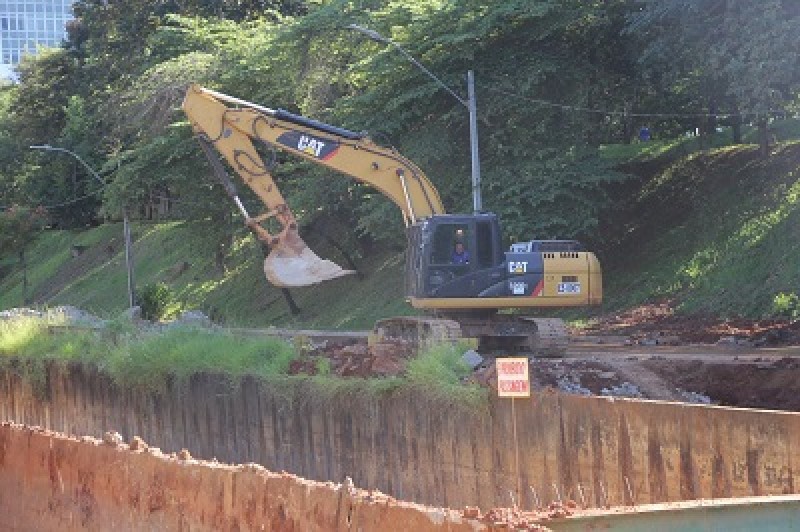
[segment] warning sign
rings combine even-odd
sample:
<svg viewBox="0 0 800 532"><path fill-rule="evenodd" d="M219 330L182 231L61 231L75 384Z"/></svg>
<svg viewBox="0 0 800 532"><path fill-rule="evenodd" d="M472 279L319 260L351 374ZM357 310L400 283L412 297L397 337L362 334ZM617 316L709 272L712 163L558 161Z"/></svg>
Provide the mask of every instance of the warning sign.
<svg viewBox="0 0 800 532"><path fill-rule="evenodd" d="M530 386L528 364L528 359L524 357L516 357L512 358L496 358L496 368L498 380L498 397L509 397L513 398L530 397Z"/></svg>

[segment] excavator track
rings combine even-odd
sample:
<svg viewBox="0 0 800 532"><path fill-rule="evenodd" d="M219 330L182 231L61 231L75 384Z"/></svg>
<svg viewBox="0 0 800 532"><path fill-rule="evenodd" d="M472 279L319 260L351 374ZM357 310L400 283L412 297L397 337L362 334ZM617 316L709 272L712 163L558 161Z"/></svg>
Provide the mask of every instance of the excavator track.
<svg viewBox="0 0 800 532"><path fill-rule="evenodd" d="M461 328L458 322L452 320L426 317L422 316L404 316L384 319L377 321L373 329L374 339L377 343L400 343L411 346L415 350L421 349L443 343L454 343L462 339Z"/></svg>
<svg viewBox="0 0 800 532"><path fill-rule="evenodd" d="M478 350L484 355L499 354L531 354L541 356L563 356L569 344L569 335L563 320L554 318L536 318L497 314L485 315L458 314L439 318L435 317L415 316L396 317L381 320L376 323L373 332L373 341L377 343L399 343L410 346L416 350L443 343L454 343L462 339L473 338L478 341Z"/></svg>
<svg viewBox="0 0 800 532"><path fill-rule="evenodd" d="M459 320L463 336L478 339L478 351L484 354L531 354L541 356L560 356L565 353L569 342L569 335L564 321L556 318L537 318L504 314L466 315Z"/></svg>

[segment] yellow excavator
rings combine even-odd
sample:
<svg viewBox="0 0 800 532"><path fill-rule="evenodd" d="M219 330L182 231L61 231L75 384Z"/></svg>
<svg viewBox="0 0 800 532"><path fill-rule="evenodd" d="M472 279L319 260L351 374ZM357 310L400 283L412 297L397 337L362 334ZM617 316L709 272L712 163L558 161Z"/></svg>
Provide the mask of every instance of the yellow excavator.
<svg viewBox="0 0 800 532"><path fill-rule="evenodd" d="M408 245L406 256L406 296L410 305L428 314L384 319L374 325L378 341L402 341L418 344L475 337L482 352L498 351L550 352L563 350L569 337L561 319L529 317L503 310L596 305L602 301L602 271L596 256L574 240L533 240L513 243L507 251L503 248L500 221L494 213L446 214L437 190L418 166L392 148L375 144L366 133L351 131L278 109L272 109L195 85L189 86L182 106L214 171L245 218L247 226L271 249L263 264L267 280L278 287L307 286L353 273L313 253L299 235L297 221L252 141L257 141L332 169L380 191L400 208L406 226ZM267 206L263 213L250 217L218 157L218 153ZM281 229L271 234L263 225L272 218Z"/></svg>

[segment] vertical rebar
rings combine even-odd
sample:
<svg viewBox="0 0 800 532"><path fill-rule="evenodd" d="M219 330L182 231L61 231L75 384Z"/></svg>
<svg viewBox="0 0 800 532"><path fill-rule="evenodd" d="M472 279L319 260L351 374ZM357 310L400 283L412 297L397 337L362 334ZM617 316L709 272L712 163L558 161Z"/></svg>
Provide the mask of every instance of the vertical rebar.
<svg viewBox="0 0 800 532"><path fill-rule="evenodd" d="M540 500L536 491L533 487L534 486L529 486L530 489L532 493L533 499L533 501L535 505L534 509L538 509L537 510L541 508L541 505Z"/></svg>
<svg viewBox="0 0 800 532"><path fill-rule="evenodd" d="M627 476L624 477L624 478L626 485L630 502L631 506L635 506L635 502L633 496L631 487Z"/></svg>

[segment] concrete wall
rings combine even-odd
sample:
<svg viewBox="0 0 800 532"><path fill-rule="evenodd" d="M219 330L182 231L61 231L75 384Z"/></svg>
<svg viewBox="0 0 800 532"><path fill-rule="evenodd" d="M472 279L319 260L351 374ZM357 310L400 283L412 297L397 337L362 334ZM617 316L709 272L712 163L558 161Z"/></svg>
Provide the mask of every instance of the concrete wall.
<svg viewBox="0 0 800 532"><path fill-rule="evenodd" d="M480 523L463 519L458 512L431 509L394 501L382 495L369 493L346 486L311 482L286 474L275 474L257 466L227 466L196 461L186 456L182 458L164 456L157 450L141 448L135 452L111 439L107 445L91 438L67 438L60 434L3 423L0 427L0 530L74 532L80 530L225 531L272 530L290 532L353 530L375 531L398 530L465 532L486 528Z"/></svg>
<svg viewBox="0 0 800 532"><path fill-rule="evenodd" d="M524 509L559 499L573 499L588 506L623 505L683 500L796 493L793 469L800 461L800 414L642 401L544 394L515 402L520 466L516 475L511 402L497 399L483 412L422 399L419 394L396 394L377 401L354 393L322 398L311 387L265 384L246 378L233 387L223 378L199 375L158 395L116 388L108 378L77 366L66 369L51 368L46 382L33 387L11 371L0 374L0 418L74 434L99 436L109 429L119 431L127 441L135 434L168 452L185 448L198 457L236 463L255 462L275 471L287 471L310 479L340 482L348 475L360 486L375 488L400 499L455 508L473 504L486 508L511 504L511 493L521 486L517 500Z"/></svg>

